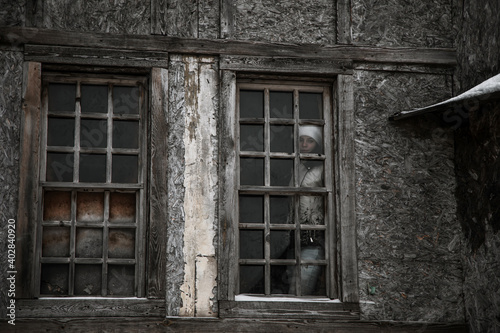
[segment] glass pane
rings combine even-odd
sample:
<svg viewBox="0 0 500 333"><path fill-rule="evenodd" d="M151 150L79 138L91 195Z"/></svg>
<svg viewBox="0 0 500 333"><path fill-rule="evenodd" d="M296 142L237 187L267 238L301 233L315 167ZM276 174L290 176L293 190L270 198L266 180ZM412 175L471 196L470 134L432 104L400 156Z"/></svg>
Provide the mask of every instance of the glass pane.
<svg viewBox="0 0 500 333"><path fill-rule="evenodd" d="M112 160L113 165L112 170L112 183L138 183L138 156L134 155L113 155Z"/></svg>
<svg viewBox="0 0 500 333"><path fill-rule="evenodd" d="M264 151L264 130L262 125L240 125L240 151Z"/></svg>
<svg viewBox="0 0 500 333"><path fill-rule="evenodd" d="M309 160L301 160L299 167L299 187L324 187L324 172L323 161Z"/></svg>
<svg viewBox="0 0 500 333"><path fill-rule="evenodd" d="M81 125L80 144L82 148L103 148L107 147L107 120L103 120L81 119Z"/></svg>
<svg viewBox="0 0 500 333"><path fill-rule="evenodd" d="M304 260L308 259L317 260L321 260L325 259L325 254L324 250L325 244L325 230L301 230L300 233L302 255L301 259ZM310 249L306 256L303 255L305 249Z"/></svg>
<svg viewBox="0 0 500 333"><path fill-rule="evenodd" d="M107 113L108 109L108 85L91 85L81 84L81 113Z"/></svg>
<svg viewBox="0 0 500 333"><path fill-rule="evenodd" d="M67 182L73 182L73 164L74 166L73 158L74 158L72 153L47 153L46 181Z"/></svg>
<svg viewBox="0 0 500 333"><path fill-rule="evenodd" d="M289 186L293 185L293 168L294 164L293 160L289 159L270 159L270 186Z"/></svg>
<svg viewBox="0 0 500 333"><path fill-rule="evenodd" d="M69 257L70 237L70 228L66 227L43 227L42 246L42 257Z"/></svg>
<svg viewBox="0 0 500 333"><path fill-rule="evenodd" d="M277 265L271 265L271 294L290 294L290 286L295 266Z"/></svg>
<svg viewBox="0 0 500 333"><path fill-rule="evenodd" d="M69 268L67 264L42 264L41 271L41 278L40 293L43 295L68 295Z"/></svg>
<svg viewBox="0 0 500 333"><path fill-rule="evenodd" d="M240 265L240 293L264 294L264 266L260 266Z"/></svg>
<svg viewBox="0 0 500 333"><path fill-rule="evenodd" d="M127 121L113 120L113 148L138 148L139 146L138 140L139 122L137 121Z"/></svg>
<svg viewBox="0 0 500 333"><path fill-rule="evenodd" d="M299 220L301 224L320 225L324 225L324 198L321 196L300 196L299 201Z"/></svg>
<svg viewBox="0 0 500 333"><path fill-rule="evenodd" d="M134 296L135 272L135 266L131 265L108 265L108 295L123 296Z"/></svg>
<svg viewBox="0 0 500 333"><path fill-rule="evenodd" d="M301 119L323 119L323 112L322 93L309 93L301 92L299 95L299 114Z"/></svg>
<svg viewBox="0 0 500 333"><path fill-rule="evenodd" d="M240 118L264 118L264 95L263 91L256 91L240 90Z"/></svg>
<svg viewBox="0 0 500 333"><path fill-rule="evenodd" d="M301 294L305 296L313 295L316 296L322 296L326 295L326 283L325 266L313 265L301 265Z"/></svg>
<svg viewBox="0 0 500 333"><path fill-rule="evenodd" d="M76 90L76 84L70 84L50 83L48 90L48 112L75 112Z"/></svg>
<svg viewBox="0 0 500 333"><path fill-rule="evenodd" d="M114 86L113 89L113 98L114 114L138 114L139 110L140 92L138 87Z"/></svg>
<svg viewBox="0 0 500 333"><path fill-rule="evenodd" d="M135 229L109 229L108 252L108 257L113 258L135 258Z"/></svg>
<svg viewBox="0 0 500 333"><path fill-rule="evenodd" d="M77 228L76 235L76 257L85 258L101 258L103 255L103 232L101 228Z"/></svg>
<svg viewBox="0 0 500 333"><path fill-rule="evenodd" d="M240 185L264 185L264 159L260 158L240 158Z"/></svg>
<svg viewBox="0 0 500 333"><path fill-rule="evenodd" d="M110 201L109 222L119 222L121 223L126 222L135 223L136 207L136 193L125 193L111 192L110 195Z"/></svg>
<svg viewBox="0 0 500 333"><path fill-rule="evenodd" d="M284 224L293 223L292 212L291 207L292 209L292 197L288 196L270 196L270 224Z"/></svg>
<svg viewBox="0 0 500 333"><path fill-rule="evenodd" d="M239 219L240 223L264 223L264 196L257 196L239 195Z"/></svg>
<svg viewBox="0 0 500 333"><path fill-rule="evenodd" d="M71 147L75 145L74 144L75 123L73 118L57 118L49 117L48 120L47 143L47 146L67 146Z"/></svg>
<svg viewBox="0 0 500 333"><path fill-rule="evenodd" d="M47 191L44 193L43 216L43 221L71 221L71 192L67 191Z"/></svg>
<svg viewBox="0 0 500 333"><path fill-rule="evenodd" d="M264 249L263 230L240 230L240 259L264 259Z"/></svg>
<svg viewBox="0 0 500 333"><path fill-rule="evenodd" d="M80 154L80 182L106 182L106 155L102 154Z"/></svg>
<svg viewBox="0 0 500 333"><path fill-rule="evenodd" d="M270 148L272 152L278 152L293 153L294 149L293 134L293 126L283 125L270 125Z"/></svg>
<svg viewBox="0 0 500 333"><path fill-rule="evenodd" d="M323 151L323 130L321 126L308 125L304 125L299 127L299 145L300 153L317 154L321 154Z"/></svg>
<svg viewBox="0 0 500 333"><path fill-rule="evenodd" d="M270 114L271 118L293 118L293 92L270 92Z"/></svg>
<svg viewBox="0 0 500 333"><path fill-rule="evenodd" d="M295 243L294 238L295 232L292 230L271 230L270 235L270 239L271 259L291 259L295 258L295 250L294 245Z"/></svg>
<svg viewBox="0 0 500 333"><path fill-rule="evenodd" d="M102 222L104 219L104 192L77 192L77 221L86 222Z"/></svg>
<svg viewBox="0 0 500 333"><path fill-rule="evenodd" d="M75 279L74 294L77 295L89 296L92 295L101 295L102 269L101 265L95 265L75 264Z"/></svg>

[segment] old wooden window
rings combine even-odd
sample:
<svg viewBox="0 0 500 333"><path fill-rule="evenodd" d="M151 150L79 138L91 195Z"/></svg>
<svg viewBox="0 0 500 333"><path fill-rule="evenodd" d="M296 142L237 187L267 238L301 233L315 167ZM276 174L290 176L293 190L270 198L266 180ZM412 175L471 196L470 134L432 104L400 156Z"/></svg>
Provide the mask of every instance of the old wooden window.
<svg viewBox="0 0 500 333"><path fill-rule="evenodd" d="M237 89L237 144L239 168L239 176L236 186L238 193L238 282L236 286L236 294L336 297L336 280L333 269L334 249L334 232L332 182L331 86L318 84L276 83L260 84L239 82Z"/></svg>
<svg viewBox="0 0 500 333"><path fill-rule="evenodd" d="M43 76L42 95L42 150L40 168L41 213L39 217L37 248L37 294L41 296L144 296L144 215L146 167L145 153L146 125L146 78L91 76L76 76L47 74Z"/></svg>

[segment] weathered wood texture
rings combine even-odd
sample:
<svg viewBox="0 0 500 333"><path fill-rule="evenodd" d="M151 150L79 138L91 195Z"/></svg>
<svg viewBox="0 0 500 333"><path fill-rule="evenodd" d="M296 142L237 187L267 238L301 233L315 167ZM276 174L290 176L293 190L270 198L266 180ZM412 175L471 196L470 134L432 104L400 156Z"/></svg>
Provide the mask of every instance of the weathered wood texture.
<svg viewBox="0 0 500 333"><path fill-rule="evenodd" d="M0 11L0 26L22 26L24 22L24 15L26 11L26 5L28 1L24 1L16 0L18 1L6 0L0 0L0 8L2 8Z"/></svg>
<svg viewBox="0 0 500 333"><path fill-rule="evenodd" d="M101 1L97 0L79 1L53 0L43 1L43 27L46 28L67 31L84 31L114 33L141 34L150 34L150 1L120 0L122 1Z"/></svg>
<svg viewBox="0 0 500 333"><path fill-rule="evenodd" d="M0 323L0 332L18 333L31 332L58 332L62 331L75 332L162 332L184 332L188 333L199 332L207 333L212 332L216 333L225 332L312 332L355 333L399 333L403 332L434 333L467 333L466 327L461 324L417 323L377 322L359 322L320 320L277 320L255 319L222 319L162 318L155 319L139 318L106 318L105 320L76 318L33 320L16 320L16 326L9 325L5 322Z"/></svg>
<svg viewBox="0 0 500 333"><path fill-rule="evenodd" d="M8 229L8 219L17 219L19 172L20 144L21 120L21 108L23 69L22 54L17 52L0 52L0 157L0 247L3 251L0 251L1 268L0 275L0 315L5 318L8 288L7 277L7 271L12 270L8 268L8 255L7 251Z"/></svg>
<svg viewBox="0 0 500 333"><path fill-rule="evenodd" d="M367 0L352 1L352 18L353 36L352 40L354 44L386 46L409 46L432 47L453 47L455 34L453 27L453 16L454 12L453 3L449 0L416 1L398 0L385 1Z"/></svg>
<svg viewBox="0 0 500 333"><path fill-rule="evenodd" d="M337 10L337 17L336 21L337 25L337 38L336 43L341 44L350 44L352 41L352 21L351 0L336 0Z"/></svg>
<svg viewBox="0 0 500 333"><path fill-rule="evenodd" d="M275 1L271 0L255 1L238 0L231 4L230 15L232 14L232 21L233 25L230 29L228 38L232 39L262 41L276 42L309 43L327 45L335 44L336 36L336 7L334 1L326 0L315 1L307 0L299 0Z"/></svg>
<svg viewBox="0 0 500 333"><path fill-rule="evenodd" d="M179 310L182 305L180 289L184 279L184 228L185 224L184 203L185 190L184 185L185 157L185 149L183 139L185 127L185 90L184 86L185 74L185 66L181 56L176 55L172 55L169 67L168 80L168 122L169 126L168 139L168 152L167 172L168 206L167 250L166 289L167 308L166 313L170 316L174 316L179 315Z"/></svg>
<svg viewBox="0 0 500 333"><path fill-rule="evenodd" d="M456 132L456 157L458 213L467 242L465 249L465 282L464 286L466 306L466 314L470 321L471 332L486 332L493 331L500 312L500 182L498 171L500 167L500 159L498 155L500 148L500 102L496 101L485 105L476 111L469 111L468 118Z"/></svg>
<svg viewBox="0 0 500 333"><path fill-rule="evenodd" d="M357 205L360 287L361 299L375 303L362 303L362 318L372 318L394 320L459 321L464 320L461 286L461 263L460 259L461 235L460 226L456 218L453 133L448 127L441 127L438 118L420 117L395 124L386 119L394 110L409 109L448 98L451 93L451 77L440 75L367 72L355 72ZM374 286L373 294L367 291Z"/></svg>

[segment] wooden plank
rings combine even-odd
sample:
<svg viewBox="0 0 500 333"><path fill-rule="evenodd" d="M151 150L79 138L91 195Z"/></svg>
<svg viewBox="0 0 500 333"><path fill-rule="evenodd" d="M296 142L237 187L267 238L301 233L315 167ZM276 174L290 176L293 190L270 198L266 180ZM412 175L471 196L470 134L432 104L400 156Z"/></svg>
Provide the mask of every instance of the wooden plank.
<svg viewBox="0 0 500 333"><path fill-rule="evenodd" d="M168 146L168 125L167 121L168 97L168 71L163 68L153 68L151 71L151 95L150 99L151 103L150 129L151 133L150 152L150 159L149 208L150 212L149 221L148 264L147 297L156 298L165 298L166 259L166 232L168 216L167 177L166 166L168 162L167 148Z"/></svg>
<svg viewBox="0 0 500 333"><path fill-rule="evenodd" d="M58 31L51 30L15 27L1 27L0 32L0 44L15 45L26 44L73 46L143 51L165 51L184 54L235 55L278 57L324 58L362 62L381 62L413 64L413 63L433 65L456 66L456 50L449 48L375 47L368 46L340 45L325 46L313 44L293 44L227 40L221 39L202 39L156 36L143 36L116 34L78 32Z"/></svg>
<svg viewBox="0 0 500 333"><path fill-rule="evenodd" d="M16 271L17 269L16 282L16 298L28 298L33 296L34 279L33 275L35 242L35 233L37 222L37 212L39 200L38 195L38 184L39 170L38 165L40 141L40 120L41 98L41 63L29 62L24 65L23 92L23 112L21 124L22 128L21 131L22 143L20 159L19 201L16 240L16 244L21 244L24 246L18 246L17 249Z"/></svg>
<svg viewBox="0 0 500 333"><path fill-rule="evenodd" d="M220 39L228 39L232 38L234 30L234 6L233 1L229 0L221 0L220 3Z"/></svg>
<svg viewBox="0 0 500 333"><path fill-rule="evenodd" d="M337 0L337 44L350 44L352 40L352 31L351 24L352 20L351 13L351 0Z"/></svg>
<svg viewBox="0 0 500 333"><path fill-rule="evenodd" d="M74 47L37 45L26 44L24 49L25 55L25 60L30 61L36 61L46 63L52 63L82 65L109 66L145 67L149 68L153 66L162 67L168 67L168 52L153 52L99 48Z"/></svg>
<svg viewBox="0 0 500 333"><path fill-rule="evenodd" d="M27 27L42 27L43 25L43 0L27 0L26 3L26 19L25 23Z"/></svg>
<svg viewBox="0 0 500 333"><path fill-rule="evenodd" d="M338 214L340 249L341 300L344 302L359 302L357 261L356 226L355 185L355 149L354 144L355 132L354 109L353 86L353 80L352 76L339 75L337 87L338 103L337 115L338 119L338 139L336 160L337 164L336 180L338 197L337 199L338 209Z"/></svg>
<svg viewBox="0 0 500 333"><path fill-rule="evenodd" d="M167 0L151 0L151 34L164 35L166 34L167 18L166 12L167 6Z"/></svg>
<svg viewBox="0 0 500 333"><path fill-rule="evenodd" d="M165 315L165 300L150 300L143 298L103 298L99 299L83 298L61 298L54 297L48 298L28 300L20 300L16 303L17 309L16 314L18 318L45 318L88 317L92 318L97 317L152 317Z"/></svg>
<svg viewBox="0 0 500 333"><path fill-rule="evenodd" d="M198 38L198 1L172 0L167 0L166 10L167 16L166 25L166 32L167 36L178 37Z"/></svg>

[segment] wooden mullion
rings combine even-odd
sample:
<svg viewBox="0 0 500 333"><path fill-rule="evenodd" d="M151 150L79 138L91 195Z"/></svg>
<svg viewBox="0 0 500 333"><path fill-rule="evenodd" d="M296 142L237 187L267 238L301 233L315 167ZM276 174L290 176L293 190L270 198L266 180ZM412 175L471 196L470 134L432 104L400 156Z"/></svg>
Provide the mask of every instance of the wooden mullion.
<svg viewBox="0 0 500 333"><path fill-rule="evenodd" d="M107 280L108 270L108 241L109 233L108 229L109 221L109 215L110 207L109 209L110 199L110 192L105 190L104 195L104 220L102 232L103 236L103 242L102 246L103 250L102 257L103 261L102 266L101 294L103 296L107 296L108 292Z"/></svg>
<svg viewBox="0 0 500 333"><path fill-rule="evenodd" d="M301 264L300 241L300 227L299 214L300 194L297 194L292 197L294 202L293 207L293 213L295 228L294 236L295 240L295 259L296 261L294 271L295 280L291 282L295 284L295 292L297 296L301 295L301 282L300 284L301 275L300 262ZM293 135L295 156L294 161L294 188L298 191L300 190L299 177L300 157L299 134L299 93L296 88L293 93L293 104L294 102L293 116L295 121L294 128L294 137Z"/></svg>
<svg viewBox="0 0 500 333"><path fill-rule="evenodd" d="M74 148L74 153L73 160L74 158L73 171L73 182L77 183L79 182L80 158L80 151L81 121L81 102L80 104L81 98L81 83L77 81L76 92L75 110L74 114L75 124Z"/></svg>
<svg viewBox="0 0 500 333"><path fill-rule="evenodd" d="M76 252L75 254L76 242L76 223L77 197L77 193L74 189L71 193L71 218L70 241L70 255L68 287L68 296L74 296L75 274L75 258Z"/></svg>
<svg viewBox="0 0 500 333"><path fill-rule="evenodd" d="M113 121L112 117L114 112L113 105L113 85L110 83L108 83L108 101L107 124L107 145L106 150L107 148L106 157L106 183L111 183L112 177L111 172L112 174L112 153Z"/></svg>
<svg viewBox="0 0 500 333"><path fill-rule="evenodd" d="M269 200L269 196L267 193L264 197L264 226L265 224L264 233L264 241L265 247L264 251L265 259L265 294L267 295L271 294L271 278L270 255L271 248L270 239L270 213Z"/></svg>

